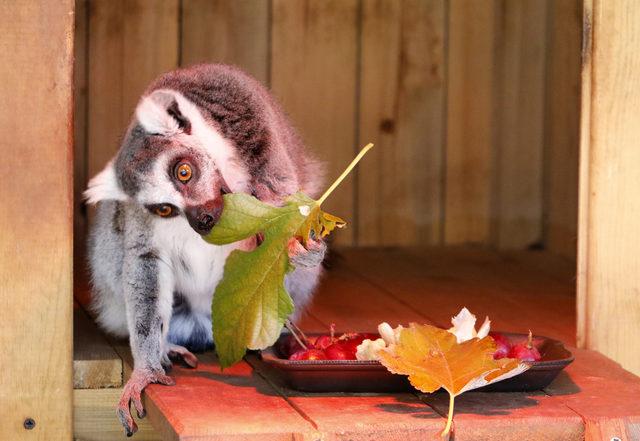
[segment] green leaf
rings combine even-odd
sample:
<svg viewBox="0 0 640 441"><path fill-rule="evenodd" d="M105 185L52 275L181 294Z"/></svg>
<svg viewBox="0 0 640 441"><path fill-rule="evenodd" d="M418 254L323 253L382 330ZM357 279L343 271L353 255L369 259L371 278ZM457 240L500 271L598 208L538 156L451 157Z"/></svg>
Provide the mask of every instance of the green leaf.
<svg viewBox="0 0 640 441"><path fill-rule="evenodd" d="M253 251L234 250L227 259L222 280L215 289L212 305L213 336L221 366L227 367L241 360L247 349L264 349L276 341L286 319L294 310L294 305L284 286L285 274L292 269L288 255L288 244L291 237L298 236L306 244L310 237L323 238L336 228L343 228L346 224L344 220L320 210L321 205L373 145L368 143L346 169L317 201L299 192L289 197L283 207L276 207L266 204L247 194L228 194L224 196L224 209L220 219L209 235L203 238L208 242L219 245L229 244L262 233L264 238L261 244Z"/></svg>
<svg viewBox="0 0 640 441"><path fill-rule="evenodd" d="M265 240L252 252L234 250L227 259L223 279L218 285L214 294L212 306L213 335L221 366L226 368L240 360L247 349L263 349L273 344L278 338L285 320L294 310L293 303L284 286L284 276L291 268L288 257L288 242L306 221L316 202L299 192L290 198L283 207L273 207L245 194L225 194L225 207L217 225L205 239L209 242L220 245L240 240L262 232Z"/></svg>

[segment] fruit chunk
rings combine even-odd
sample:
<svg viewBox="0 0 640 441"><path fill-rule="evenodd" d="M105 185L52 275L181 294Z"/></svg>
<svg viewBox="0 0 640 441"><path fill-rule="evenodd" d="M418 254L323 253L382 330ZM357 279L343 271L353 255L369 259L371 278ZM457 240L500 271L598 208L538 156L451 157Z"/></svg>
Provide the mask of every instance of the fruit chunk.
<svg viewBox="0 0 640 441"><path fill-rule="evenodd" d="M542 357L538 350L532 343L532 333L530 330L529 333L528 340L517 344L512 347L509 353L509 358L515 358L519 359L523 361L531 361L529 362L539 361Z"/></svg>
<svg viewBox="0 0 640 441"><path fill-rule="evenodd" d="M497 348L493 356L494 359L500 359L508 357L511 350L512 346L508 339L504 335L497 332L490 332L488 336L491 336L495 342L497 346Z"/></svg>
<svg viewBox="0 0 640 441"><path fill-rule="evenodd" d="M334 343L326 348L325 351L327 358L331 360L354 360L356 359L355 355L355 351L351 351L341 343Z"/></svg>
<svg viewBox="0 0 640 441"><path fill-rule="evenodd" d="M327 360L327 355L323 350L315 349L310 349L304 350L304 349L296 352L289 357L289 360Z"/></svg>

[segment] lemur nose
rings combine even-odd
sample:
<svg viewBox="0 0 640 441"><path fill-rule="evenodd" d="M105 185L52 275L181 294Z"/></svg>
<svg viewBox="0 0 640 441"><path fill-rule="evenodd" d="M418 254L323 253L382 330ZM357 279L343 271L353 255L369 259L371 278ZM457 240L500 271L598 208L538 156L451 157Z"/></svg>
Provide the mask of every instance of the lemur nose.
<svg viewBox="0 0 640 441"><path fill-rule="evenodd" d="M207 231L212 229L214 225L215 222L213 217L209 214L205 214L200 217L200 218L198 222L198 226L200 230Z"/></svg>

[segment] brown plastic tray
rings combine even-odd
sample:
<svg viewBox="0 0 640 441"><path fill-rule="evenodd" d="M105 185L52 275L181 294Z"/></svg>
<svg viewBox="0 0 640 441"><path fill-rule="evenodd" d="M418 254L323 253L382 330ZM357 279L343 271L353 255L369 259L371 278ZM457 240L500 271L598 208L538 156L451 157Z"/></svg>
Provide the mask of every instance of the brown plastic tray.
<svg viewBox="0 0 640 441"><path fill-rule="evenodd" d="M377 361L337 360L290 360L283 358L279 350L282 346L282 340L290 337L284 334L274 346L261 352L262 361L278 371L290 389L311 392L400 392L414 390L405 376L392 374ZM549 385L562 370L575 359L560 341L541 336L534 336L533 343L542 355L541 361L533 362L531 368L518 376L478 389L480 391L519 392L540 390ZM526 334L503 333L512 343L526 340Z"/></svg>

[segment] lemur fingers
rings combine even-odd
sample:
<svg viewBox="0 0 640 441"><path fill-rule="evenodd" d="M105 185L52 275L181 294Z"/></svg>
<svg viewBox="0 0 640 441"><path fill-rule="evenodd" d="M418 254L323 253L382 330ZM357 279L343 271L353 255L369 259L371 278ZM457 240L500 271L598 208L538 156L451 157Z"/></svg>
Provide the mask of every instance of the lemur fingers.
<svg viewBox="0 0 640 441"><path fill-rule="evenodd" d="M158 383L166 385L174 385L175 381L163 372L146 369L134 369L130 378L125 385L117 409L117 415L121 423L124 427L126 435L130 438L138 429L137 425L133 419L130 409L131 403L136 410L139 418L143 418L146 414L141 398L142 391L151 383Z"/></svg>
<svg viewBox="0 0 640 441"><path fill-rule="evenodd" d="M184 347L178 345L172 344L168 344L168 354L170 358L175 359L179 359L183 361L191 368L196 368L198 364L198 360L196 356Z"/></svg>
<svg viewBox="0 0 640 441"><path fill-rule="evenodd" d="M321 264L325 255L327 247L324 241L318 240L308 239L307 244L307 248L304 247L297 238L291 238L288 244L288 251L291 261L294 266L305 267L314 267Z"/></svg>

